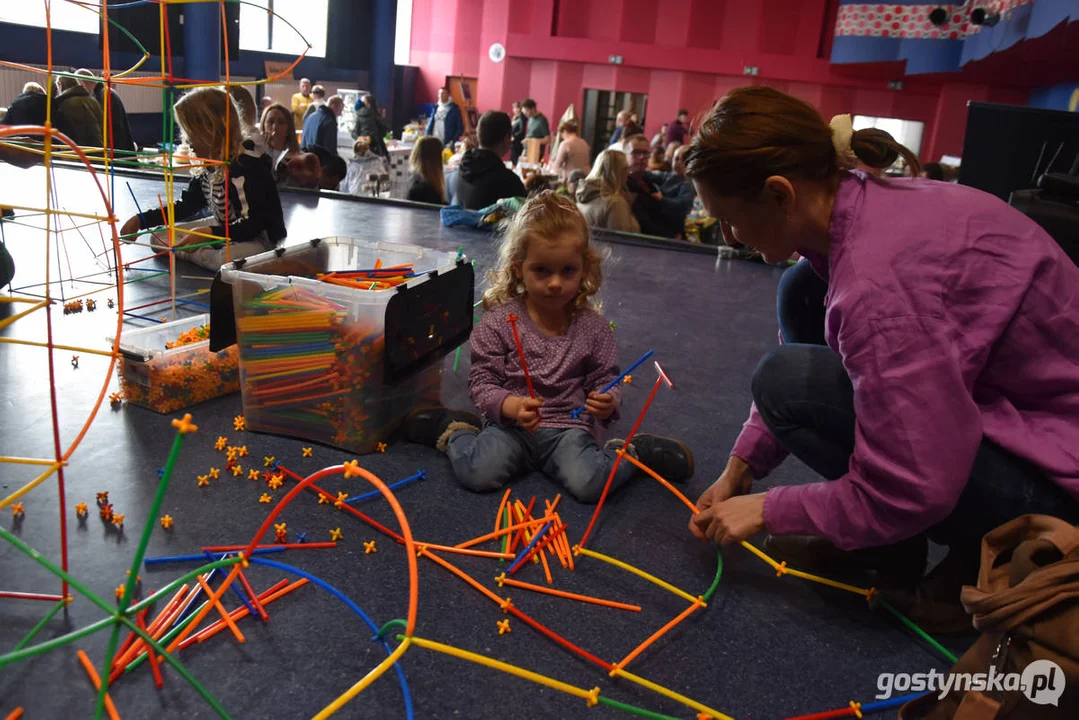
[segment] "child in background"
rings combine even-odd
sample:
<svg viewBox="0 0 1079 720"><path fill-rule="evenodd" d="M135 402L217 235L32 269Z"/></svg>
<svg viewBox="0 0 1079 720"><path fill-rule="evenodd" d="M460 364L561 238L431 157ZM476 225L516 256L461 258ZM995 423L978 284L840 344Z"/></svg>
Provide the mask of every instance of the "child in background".
<svg viewBox="0 0 1079 720"><path fill-rule="evenodd" d="M242 123L227 93L217 88L198 88L182 96L173 108L184 138L199 158L222 160L228 162L228 184L226 188L226 164L198 165L192 168L193 179L175 204L174 215L177 222L196 218L207 207L214 215L209 225L191 228L197 232L224 237L227 224L230 241L227 260L224 242L191 250L176 250L177 257L214 271L226 263L271 249L286 236L282 208L268 158L242 148ZM133 234L139 230L163 225L165 221L161 209L155 208L130 218L121 229L123 235ZM195 233L176 231L175 246L184 246L205 243L209 239Z"/></svg>
<svg viewBox="0 0 1079 720"><path fill-rule="evenodd" d="M523 470L535 469L559 481L572 496L585 503L598 500L623 441L614 440L601 447L608 426L618 419L621 391L597 392L619 374L613 330L597 310L595 296L601 285L601 256L591 245L588 224L570 199L547 191L527 201L513 219L501 242L498 265L489 275L490 287L484 295L485 314L471 335L472 361L469 382L472 399L483 415L483 430L478 418L467 413L439 408L414 411L405 423L407 438L446 451L459 483L478 492L499 490ZM693 473L693 455L687 446L673 439L637 434L626 451L672 482L686 481ZM514 314L536 398L530 397L509 318ZM611 488L620 487L638 472L630 462L620 463ZM570 412L583 404L587 411L575 419Z"/></svg>
<svg viewBox="0 0 1079 720"><path fill-rule="evenodd" d="M353 148L354 155L348 164L346 177L342 184L341 191L356 195L364 195L364 186L369 183L368 176L375 175L380 176L388 174L388 168L384 158L371 151L371 144L367 137L361 135L355 142Z"/></svg>

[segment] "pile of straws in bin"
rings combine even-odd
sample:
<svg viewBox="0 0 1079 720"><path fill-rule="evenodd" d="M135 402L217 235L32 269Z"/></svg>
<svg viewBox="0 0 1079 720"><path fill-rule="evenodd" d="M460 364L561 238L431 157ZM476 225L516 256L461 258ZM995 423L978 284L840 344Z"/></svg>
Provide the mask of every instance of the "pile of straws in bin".
<svg viewBox="0 0 1079 720"><path fill-rule="evenodd" d="M397 286L416 276L412 269L412 263L386 267L382 267L381 260L377 260L374 268L349 271L337 271L326 273L318 273L315 277L320 281L335 285L364 290L386 290Z"/></svg>

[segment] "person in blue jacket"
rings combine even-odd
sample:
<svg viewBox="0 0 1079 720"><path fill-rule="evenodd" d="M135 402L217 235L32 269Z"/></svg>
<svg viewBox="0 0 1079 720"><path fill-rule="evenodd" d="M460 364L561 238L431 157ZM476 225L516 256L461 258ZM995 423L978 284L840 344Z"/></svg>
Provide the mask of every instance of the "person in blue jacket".
<svg viewBox="0 0 1079 720"><path fill-rule="evenodd" d="M425 134L439 139L445 147L451 147L465 131L460 107L452 99L447 89L444 87L439 89L439 101L427 124Z"/></svg>

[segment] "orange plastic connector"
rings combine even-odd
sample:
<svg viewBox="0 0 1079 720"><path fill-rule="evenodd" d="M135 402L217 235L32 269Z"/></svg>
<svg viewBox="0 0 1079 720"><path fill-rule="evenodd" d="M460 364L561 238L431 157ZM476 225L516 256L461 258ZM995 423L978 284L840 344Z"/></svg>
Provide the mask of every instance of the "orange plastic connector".
<svg viewBox="0 0 1079 720"><path fill-rule="evenodd" d="M856 717L860 719L864 716L863 715L860 709L862 704L855 701L850 701L849 705L853 710Z"/></svg>
<svg viewBox="0 0 1079 720"><path fill-rule="evenodd" d="M786 561L781 561L776 567L777 577L781 577L786 574L787 570L787 566Z"/></svg>

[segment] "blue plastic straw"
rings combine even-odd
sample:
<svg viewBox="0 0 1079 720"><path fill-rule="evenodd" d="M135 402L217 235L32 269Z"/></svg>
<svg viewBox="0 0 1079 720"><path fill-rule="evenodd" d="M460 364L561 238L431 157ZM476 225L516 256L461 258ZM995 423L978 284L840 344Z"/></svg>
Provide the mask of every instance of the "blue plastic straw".
<svg viewBox="0 0 1079 720"><path fill-rule="evenodd" d="M126 182L127 187L136 207L138 214L140 224L140 228L143 224L143 213L131 186L129 182Z"/></svg>
<svg viewBox="0 0 1079 720"><path fill-rule="evenodd" d="M256 611L252 604L248 600L239 587L237 581L230 584L231 588L236 594L247 609L252 617L261 617ZM207 558L212 562L216 559L210 551L206 551L205 556ZM222 559L235 553L226 553L221 556Z"/></svg>
<svg viewBox="0 0 1079 720"><path fill-rule="evenodd" d="M508 568L507 573L512 573L523 561L533 547L537 542L552 525L554 521L549 521L532 539L529 544L525 547L519 555Z"/></svg>
<svg viewBox="0 0 1079 720"><path fill-rule="evenodd" d="M149 565L167 563L192 562L197 561L205 561L207 555L203 554L193 554L191 555L161 556L144 558L143 565ZM286 551L286 547L273 547L269 548L256 548L252 554L266 554ZM221 553L216 555L215 559L219 559L230 553Z"/></svg>
<svg viewBox="0 0 1079 720"><path fill-rule="evenodd" d="M654 350L650 349L640 358L635 362L620 375L609 383L599 391L599 394L604 394L619 383L636 368L654 354ZM585 412L587 406L583 405L571 411L571 415L574 419L578 418L581 413Z"/></svg>
<svg viewBox="0 0 1079 720"><path fill-rule="evenodd" d="M425 479L426 475L424 471L420 470L417 473L404 479L389 485L386 488L392 490L418 479ZM381 495L381 491L377 490L373 490L362 494L345 499L345 503L351 503Z"/></svg>
<svg viewBox="0 0 1079 720"><path fill-rule="evenodd" d="M887 699L877 702L862 705L860 709L863 713L879 711L897 706L918 698L922 697L928 693L917 693L900 697Z"/></svg>
<svg viewBox="0 0 1079 720"><path fill-rule="evenodd" d="M276 568L295 575L305 578L333 595L359 616L375 635L379 632L379 628L364 611L349 598L333 586L321 579L304 571L289 565L266 559L251 557L250 562ZM394 668L399 680L404 698L407 720L414 720L414 715L410 692L400 663L395 663ZM379 641L388 655L393 653L386 641L380 638Z"/></svg>

